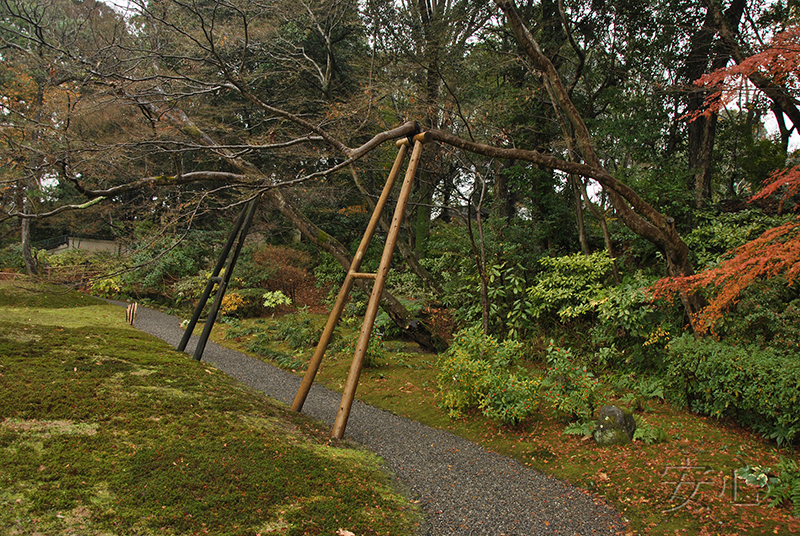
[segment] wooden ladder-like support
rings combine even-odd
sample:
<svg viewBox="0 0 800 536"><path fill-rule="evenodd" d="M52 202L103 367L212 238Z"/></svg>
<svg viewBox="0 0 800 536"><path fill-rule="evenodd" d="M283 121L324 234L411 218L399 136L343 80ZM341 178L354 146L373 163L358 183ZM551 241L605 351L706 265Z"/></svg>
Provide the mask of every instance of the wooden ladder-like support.
<svg viewBox="0 0 800 536"><path fill-rule="evenodd" d="M376 273L359 273L360 266L382 214L411 143L408 139L399 140L397 144L399 151L381 195L376 205L365 233L353 259L315 351L292 405L292 410L301 411L353 285L356 279L373 279L374 282L339 409L332 432L332 438L342 439L350 413L368 345L397 240L403 215L409 198L414 177L420 160L423 144L429 141L429 133L419 133L413 137L413 149L378 269Z"/></svg>

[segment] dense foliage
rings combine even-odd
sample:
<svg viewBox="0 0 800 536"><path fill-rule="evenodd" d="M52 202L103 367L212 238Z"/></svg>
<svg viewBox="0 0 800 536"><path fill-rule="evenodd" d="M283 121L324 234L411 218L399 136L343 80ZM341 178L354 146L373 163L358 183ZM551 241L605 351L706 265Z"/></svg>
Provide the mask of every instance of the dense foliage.
<svg viewBox="0 0 800 536"><path fill-rule="evenodd" d="M131 1L126 12L90 1L0 1L0 142L1 261L4 268L77 284L105 297L124 297L190 310L206 286L232 221L250 199L258 200L255 219L221 307L227 321L317 308L333 299L357 249L398 148L388 141L425 129L429 136L404 218L376 334L414 340L426 349L441 349L454 331L459 333L439 361L441 401L455 416L479 411L506 424L517 424L545 405L579 424L589 421L603 397L625 397L608 387L607 377L634 374L682 386L674 400L706 414L739 418L786 445L798 442L798 409L789 392L797 359L800 247L796 210L800 172L790 146L798 127L798 12L793 2L663 0L586 2L436 1L217 2ZM52 254L50 241L64 235L113 239L124 252L119 255ZM390 220L386 214L358 269L375 271ZM344 320L363 316L369 284L353 289ZM307 349L312 331L300 323L294 333L269 335ZM747 386L766 382L773 391L770 399Z"/></svg>
<svg viewBox="0 0 800 536"><path fill-rule="evenodd" d="M787 359L778 352L752 345L732 345L709 339L697 340L689 334L672 340L668 352L666 377L677 399L697 412L718 417L730 416L757 429L780 444L791 443L800 431L800 401L798 397L797 386L800 381L800 366L795 359Z"/></svg>

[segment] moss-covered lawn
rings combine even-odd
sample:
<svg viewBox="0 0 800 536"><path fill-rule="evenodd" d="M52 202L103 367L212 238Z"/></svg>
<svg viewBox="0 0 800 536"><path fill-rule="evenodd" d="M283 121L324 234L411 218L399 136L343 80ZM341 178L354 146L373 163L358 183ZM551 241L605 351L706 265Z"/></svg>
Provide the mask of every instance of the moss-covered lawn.
<svg viewBox="0 0 800 536"><path fill-rule="evenodd" d="M244 387L218 371L175 352L171 347L126 325L124 310L78 293L18 282L0 282L0 534L148 535L335 534L341 529L358 534L408 535L420 520L417 510L397 492L375 456L346 444L332 444L326 432L313 422Z"/></svg>

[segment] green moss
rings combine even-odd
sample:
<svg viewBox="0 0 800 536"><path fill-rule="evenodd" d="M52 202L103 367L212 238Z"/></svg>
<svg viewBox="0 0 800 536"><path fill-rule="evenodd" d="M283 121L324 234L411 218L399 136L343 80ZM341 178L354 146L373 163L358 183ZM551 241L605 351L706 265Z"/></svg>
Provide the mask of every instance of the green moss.
<svg viewBox="0 0 800 536"><path fill-rule="evenodd" d="M45 307L51 309L93 306L105 303L98 299L67 288L20 280L2 282L2 290L0 294L0 307L7 308L16 308Z"/></svg>
<svg viewBox="0 0 800 536"><path fill-rule="evenodd" d="M45 308L47 289L40 290L44 299L28 298L35 307L0 310L0 372L3 382L0 398L0 529L2 533L172 534L254 534L266 527L285 527L288 534L334 533L341 527L359 534L411 534L419 519L416 508L395 491L378 458L344 444L330 444L326 430L203 363L193 362L164 343L126 326L123 309L104 305L64 309ZM0 283L0 296L8 296L5 285Z"/></svg>
<svg viewBox="0 0 800 536"><path fill-rule="evenodd" d="M181 130L183 133L193 138L200 138L203 134L201 130L195 126L191 124L187 124L182 127Z"/></svg>

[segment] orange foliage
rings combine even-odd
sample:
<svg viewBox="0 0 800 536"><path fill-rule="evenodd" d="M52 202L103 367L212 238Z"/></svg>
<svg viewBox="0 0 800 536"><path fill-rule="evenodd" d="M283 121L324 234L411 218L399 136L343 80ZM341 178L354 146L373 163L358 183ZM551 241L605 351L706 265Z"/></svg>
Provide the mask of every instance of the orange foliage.
<svg viewBox="0 0 800 536"><path fill-rule="evenodd" d="M800 190L800 164L791 168L776 171L765 181L763 189L752 197L750 201L767 198L774 194L781 193L781 209L783 201L797 194ZM781 188L784 191L780 192Z"/></svg>
<svg viewBox="0 0 800 536"><path fill-rule="evenodd" d="M794 26L775 35L768 48L747 58L740 63L704 75L695 82L696 85L717 88L717 91L708 96L705 103L707 107L694 113L690 118L700 115L708 115L719 110L735 100L746 83L746 79L756 72L770 79L776 86L781 86L791 93L800 90L800 34L800 26Z"/></svg>
<svg viewBox="0 0 800 536"><path fill-rule="evenodd" d="M713 330L714 323L721 318L724 312L737 302L742 291L756 281L782 275L790 282L800 278L800 216L796 219L767 231L757 238L732 251L730 258L716 267L692 276L662 279L651 287L652 299L670 298L679 292L691 293L703 288L713 288L717 294L704 309L693 320L693 324L698 333Z"/></svg>
<svg viewBox="0 0 800 536"><path fill-rule="evenodd" d="M705 288L714 291L709 304L691 320L697 332L713 331L714 325L730 307L736 304L743 290L756 281L781 276L790 282L800 279L800 217L765 232L759 237L731 251L720 265L691 276L662 279L650 288L653 298L671 298L678 294L690 294ZM696 85L711 87L718 90L706 99L706 108L696 112L690 119L717 111L734 100L750 75L758 73L791 93L800 91L800 26L795 26L777 34L765 50L747 58L740 63L705 75L696 81ZM781 194L781 208L785 200L800 192L800 165L773 173L765 182L763 189L752 197L751 201L766 198L776 194Z"/></svg>

